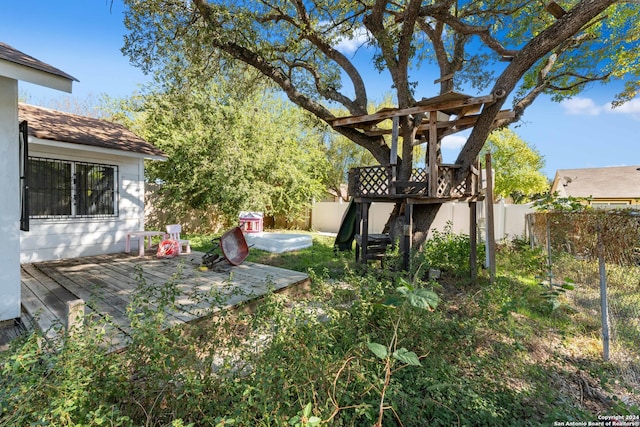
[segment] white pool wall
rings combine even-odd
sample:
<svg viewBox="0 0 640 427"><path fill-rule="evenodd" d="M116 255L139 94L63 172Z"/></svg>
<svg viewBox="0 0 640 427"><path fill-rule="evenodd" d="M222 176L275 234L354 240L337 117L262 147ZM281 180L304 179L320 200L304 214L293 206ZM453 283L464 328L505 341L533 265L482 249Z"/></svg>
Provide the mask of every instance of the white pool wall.
<svg viewBox="0 0 640 427"><path fill-rule="evenodd" d="M279 253L298 250L312 246L312 236L305 234L275 233L264 232L259 233L246 233L244 234L246 242L250 247L263 250L274 253Z"/></svg>

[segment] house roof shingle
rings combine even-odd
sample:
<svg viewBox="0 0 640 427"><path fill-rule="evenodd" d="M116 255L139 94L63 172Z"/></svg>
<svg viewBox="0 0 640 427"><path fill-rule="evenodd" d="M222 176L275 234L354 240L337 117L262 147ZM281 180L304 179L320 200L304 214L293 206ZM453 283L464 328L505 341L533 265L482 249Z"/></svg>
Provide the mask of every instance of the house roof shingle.
<svg viewBox="0 0 640 427"><path fill-rule="evenodd" d="M640 198L640 166L622 166L618 167L587 168L579 169L563 169L557 170L554 182L554 191L558 191L561 196L582 197L591 197L598 199Z"/></svg>
<svg viewBox="0 0 640 427"><path fill-rule="evenodd" d="M78 81L77 79L55 67L45 63L10 46L4 43L0 42L0 60L4 60L51 74L73 81Z"/></svg>
<svg viewBox="0 0 640 427"><path fill-rule="evenodd" d="M37 138L104 148L141 154L148 156L166 158L166 154L159 149L119 124L99 119L76 115L31 105L19 103L18 113L20 121L27 120L30 135Z"/></svg>

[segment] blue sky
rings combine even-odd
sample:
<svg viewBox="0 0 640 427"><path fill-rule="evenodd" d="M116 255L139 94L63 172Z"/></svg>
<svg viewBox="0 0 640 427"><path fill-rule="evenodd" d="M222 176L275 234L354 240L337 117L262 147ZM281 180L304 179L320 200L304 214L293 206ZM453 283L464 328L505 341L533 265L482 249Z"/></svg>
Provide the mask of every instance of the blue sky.
<svg viewBox="0 0 640 427"><path fill-rule="evenodd" d="M120 0L66 0L1 0L0 5L0 41L65 71L78 79L74 84L72 96L81 102L88 97L97 99L102 92L112 97L127 97L151 79L130 64L120 51L126 31L123 24L123 6ZM545 175L552 178L557 169L581 168L628 165L640 165L640 99L636 99L622 107L612 110L608 105L621 86L597 84L588 88L579 97L558 104L542 96L525 113L523 120L515 130L522 138L541 152L546 160ZM27 95L30 103L41 105L51 105L53 99L68 96L56 91L21 83L21 95ZM432 84L434 78L425 67L425 76L416 93L418 98L436 96L438 87ZM389 79L370 73L367 77L380 91L369 95L373 98L382 99L389 86ZM464 138L458 137L445 141L443 152L446 161L453 161ZM342 50L348 52L349 46L345 45Z"/></svg>

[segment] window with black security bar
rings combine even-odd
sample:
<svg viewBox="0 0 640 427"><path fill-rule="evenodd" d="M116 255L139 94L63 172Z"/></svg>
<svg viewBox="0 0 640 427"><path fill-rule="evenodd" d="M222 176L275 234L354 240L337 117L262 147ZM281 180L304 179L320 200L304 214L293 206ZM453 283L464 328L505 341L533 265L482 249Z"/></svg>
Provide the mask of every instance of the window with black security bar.
<svg viewBox="0 0 640 427"><path fill-rule="evenodd" d="M29 198L31 218L47 218L110 217L117 216L118 212L117 202L118 198L117 188L118 166L110 165L29 157Z"/></svg>

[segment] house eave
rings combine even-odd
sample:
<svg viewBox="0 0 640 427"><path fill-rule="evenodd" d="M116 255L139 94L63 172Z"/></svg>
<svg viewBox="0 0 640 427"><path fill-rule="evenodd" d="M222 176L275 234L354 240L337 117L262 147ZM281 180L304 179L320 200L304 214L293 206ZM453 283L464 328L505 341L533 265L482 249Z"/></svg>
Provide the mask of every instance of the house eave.
<svg viewBox="0 0 640 427"><path fill-rule="evenodd" d="M29 144L33 144L50 147L56 147L73 150L78 150L80 149L88 152L121 156L149 160L153 160L166 161L168 157L130 151L120 150L89 145L80 144L54 140L48 140L29 136Z"/></svg>
<svg viewBox="0 0 640 427"><path fill-rule="evenodd" d="M4 60L0 60L0 75L20 81L22 81L70 93L72 92L72 84L73 80L46 72L29 67Z"/></svg>

